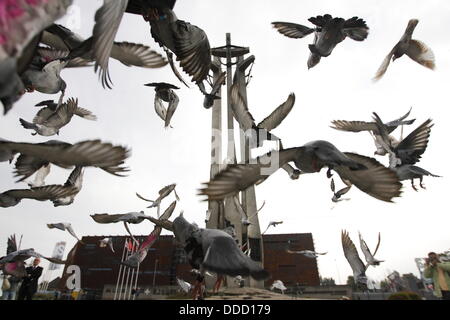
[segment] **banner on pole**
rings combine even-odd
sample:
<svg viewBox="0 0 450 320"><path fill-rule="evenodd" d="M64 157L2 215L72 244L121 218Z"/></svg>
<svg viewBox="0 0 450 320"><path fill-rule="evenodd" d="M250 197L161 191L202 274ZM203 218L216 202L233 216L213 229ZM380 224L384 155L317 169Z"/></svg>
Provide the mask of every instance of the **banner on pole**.
<svg viewBox="0 0 450 320"><path fill-rule="evenodd" d="M52 256L52 258L56 258L62 260L63 258L64 253L66 245L66 242L62 241L57 243L56 243ZM49 270L56 270L60 268L62 266L59 264L50 263L48 271Z"/></svg>

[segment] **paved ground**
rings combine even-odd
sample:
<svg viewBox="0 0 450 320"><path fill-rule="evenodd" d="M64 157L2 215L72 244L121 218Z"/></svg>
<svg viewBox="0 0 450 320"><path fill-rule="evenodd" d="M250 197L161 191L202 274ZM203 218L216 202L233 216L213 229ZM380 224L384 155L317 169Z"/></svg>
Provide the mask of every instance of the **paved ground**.
<svg viewBox="0 0 450 320"><path fill-rule="evenodd" d="M245 287L243 288L227 288L214 295L209 295L205 300L295 300L308 300L310 299L299 298L263 289L251 288Z"/></svg>

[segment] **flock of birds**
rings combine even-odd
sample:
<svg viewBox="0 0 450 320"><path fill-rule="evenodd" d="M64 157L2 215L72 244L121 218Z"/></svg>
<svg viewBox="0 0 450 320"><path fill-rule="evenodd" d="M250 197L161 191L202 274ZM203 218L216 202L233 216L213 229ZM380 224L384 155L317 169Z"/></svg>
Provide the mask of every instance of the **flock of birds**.
<svg viewBox="0 0 450 320"><path fill-rule="evenodd" d="M35 104L40 108L31 122L21 118L19 122L25 129L32 130L32 135L47 136L60 135L60 131L71 122L74 115L93 122L98 118L90 111L79 106L78 98L64 99L70 86L60 75L68 68L94 67L104 88L112 88L112 79L108 66L110 57L129 67L160 68L169 65L179 81L188 86L175 65L174 56L183 70L204 96L204 109L211 108L226 77L225 71L213 82L211 75L211 56L209 40L202 29L178 18L174 12L175 0L105 0L95 15L95 23L91 37L85 39L55 21L63 17L73 0L49 0L45 1L19 1L5 5L0 2L0 100L6 114L23 95L35 91L46 94L60 94L58 101L48 100ZM209 201L220 201L228 197L234 197L237 210L241 213L243 225L249 225L251 218L261 210L247 214L240 204L236 195L250 186L261 183L277 170L265 171L273 159L279 162L277 168L283 168L293 180L304 174L320 172L322 168L327 168L327 177L331 179L332 201L340 202L353 185L374 198L389 202L401 195L402 180L410 180L415 191L414 179L419 179L419 184L423 189L422 176L437 176L415 165L426 150L433 122L429 118L404 138L397 139L390 134L397 128L413 124L416 119L406 120L410 112L395 121L385 122L374 112L372 122L339 120L332 122L334 129L351 132L369 131L377 147L373 155L389 156L389 166L385 166L372 157L341 151L328 141L316 140L297 147L284 148L280 138L270 132L280 125L293 108L296 100L294 92L266 118L257 125L237 85L233 84L230 91L234 117L248 135L253 147L261 147L264 140L278 140L278 148L248 163L229 164L200 190L200 195L205 195ZM22 182L34 175L34 181L27 181L29 188L15 189L0 193L0 207L6 208L18 205L24 199L53 202L55 207L71 205L82 188L84 169L90 167L99 168L115 176L123 176L129 169L123 165L130 154L129 149L99 140L86 140L73 144L57 140L38 143L9 141L0 138L0 161L14 163L14 175ZM138 194L139 199L153 203L147 208L157 208L157 218L146 215L144 211L121 214L100 213L91 216L96 223L105 224L123 222L128 233L134 239L128 224L137 224L149 219L155 226L153 230L135 253L123 263L134 268L145 259L148 250L157 239L163 228L173 232L177 241L184 247L190 264L202 273L209 271L223 275L246 277L262 280L269 278L269 273L249 257L249 249L245 252L238 246L232 230L205 229L186 220L182 213L172 221L168 220L176 208L176 201L172 202L160 216L161 201L173 192L179 198L173 184L161 189L156 200L150 200ZM357 41L364 41L370 32L365 20L358 17L343 19L326 14L308 19L312 27L286 22L272 22L273 27L288 38L301 38L314 33L307 66L312 69L325 57L329 56L337 45L347 38ZM384 75L390 63L405 55L429 69L435 68L434 53L422 42L411 38L419 20L411 19L401 38L385 58L373 80L378 80ZM164 50L165 56L142 44L117 42L115 38L124 14L140 15L149 23L152 37ZM169 128L180 99L175 92L181 88L169 83L153 82L144 85L155 89L154 106L157 115ZM358 282L366 283L365 269L380 263L374 256L370 251L360 235L360 242L367 264L363 263L347 232L342 231L342 244L344 252ZM25 260L31 257L43 257L55 263L66 263L56 259L45 257L31 249L19 250L13 236L8 241L8 254L0 259L4 274L23 275ZM49 173L52 165L72 170L64 184L46 185L45 180ZM79 241L70 223L51 223L48 227L67 231ZM326 254L306 250L298 251L287 251L313 258ZM100 240L99 245L114 251L111 237ZM337 191L332 171L340 177L345 186ZM282 222L272 221L264 232ZM208 93L205 83L211 87Z"/></svg>

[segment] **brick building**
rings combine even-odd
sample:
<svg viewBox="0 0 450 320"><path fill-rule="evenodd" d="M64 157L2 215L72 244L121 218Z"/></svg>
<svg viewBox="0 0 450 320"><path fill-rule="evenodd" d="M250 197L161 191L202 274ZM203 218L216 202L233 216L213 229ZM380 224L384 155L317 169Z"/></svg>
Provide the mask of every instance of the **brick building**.
<svg viewBox="0 0 450 320"><path fill-rule="evenodd" d="M66 285L68 276L67 269L68 265L76 265L80 267L81 287L87 299L99 299L106 296L109 298L113 297L118 280L119 270L124 268L120 263L124 254L128 254L125 248L126 240L130 237L122 236L107 236L113 239L114 253L107 247L101 248L98 242L106 236L88 236L81 239L84 244L77 243L69 254L62 278L59 284L59 290L68 292ZM276 234L263 236L265 268L273 277L265 282L266 287L270 287L274 280L282 280L287 287L297 285L315 286L319 284L319 276L316 260L308 258L298 254L289 254L285 251L288 245L291 250L315 250L311 233L305 234ZM137 287L144 289L165 288L167 294L178 290L176 279L178 277L192 283L194 279L190 273L191 267L187 261L183 248L176 244L172 235L161 235L150 250L146 258L140 266L139 271L134 273L135 278L138 273ZM140 242L144 241L145 236L134 237ZM134 274L128 271L127 279Z"/></svg>

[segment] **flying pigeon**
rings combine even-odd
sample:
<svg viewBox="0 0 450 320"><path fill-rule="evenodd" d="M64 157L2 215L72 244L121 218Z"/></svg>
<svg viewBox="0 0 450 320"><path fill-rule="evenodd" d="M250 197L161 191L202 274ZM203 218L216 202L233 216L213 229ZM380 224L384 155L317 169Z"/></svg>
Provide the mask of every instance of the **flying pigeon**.
<svg viewBox="0 0 450 320"><path fill-rule="evenodd" d="M389 140L386 129L378 115L374 112L374 119L380 131L382 139L382 146L389 155L389 166L397 175L400 181L407 180L411 180L411 184L414 190L418 191L414 184L414 179L418 178L420 181L420 186L424 188L422 181L423 181L423 176L441 177L426 170L414 165L416 163L420 160L427 147L432 126L433 126L431 118L427 120L413 131L405 138L399 142L393 143Z"/></svg>
<svg viewBox="0 0 450 320"><path fill-rule="evenodd" d="M47 186L31 188L29 189L15 189L6 191L0 194L0 207L6 208L15 206L20 203L24 199L30 199L40 201L46 201L48 200L53 201L60 198L71 196L77 192L76 187L69 187L61 185L47 185Z"/></svg>
<svg viewBox="0 0 450 320"><path fill-rule="evenodd" d="M262 234L265 234L270 227L276 227L278 225L283 223L283 221L270 221L266 229Z"/></svg>
<svg viewBox="0 0 450 320"><path fill-rule="evenodd" d="M154 87L156 93L154 101L155 110L158 115L165 123L165 128L169 127L171 119L175 112L179 102L179 98L173 90L180 89L172 84L161 82L157 83L151 83L145 84L145 86ZM161 100L169 103L167 109L163 106Z"/></svg>
<svg viewBox="0 0 450 320"><path fill-rule="evenodd" d="M22 96L25 91L25 87L20 78L21 73L26 70L33 57L40 40L41 32L55 21L60 18L65 14L68 7L72 4L73 0L48 0L46 1L2 1L0 5L1 28L0 29L0 100L3 105L5 115L10 110L15 102Z"/></svg>
<svg viewBox="0 0 450 320"><path fill-rule="evenodd" d="M65 264L65 262L59 259L55 258L46 257L37 252L35 252L33 248L29 248L8 253L6 256L0 258L0 265L3 265L2 270L4 274L8 274L17 277L22 278L27 275L25 268L25 260L26 260L32 257L39 258L43 258L53 263L58 264Z"/></svg>
<svg viewBox="0 0 450 320"><path fill-rule="evenodd" d="M331 128L338 130L351 132L355 132L368 131L371 135L374 140L376 148L375 155L384 155L388 152L382 146L382 139L381 134L375 121L370 122L360 121L333 120L332 122L333 126ZM389 139L394 143L398 141L394 137L390 135L394 130L400 126L406 125L410 125L414 123L416 119L405 120L409 115L412 108L406 113L406 114L399 118L383 124L386 128Z"/></svg>
<svg viewBox="0 0 450 320"><path fill-rule="evenodd" d="M226 78L226 72L224 71L223 73L222 71L212 85L211 92L209 93L207 92L203 83L199 84L200 91L204 94L204 101L203 105L205 109L210 109L213 105L215 100L219 99L221 98L217 95L222 85L225 84Z"/></svg>
<svg viewBox="0 0 450 320"><path fill-rule="evenodd" d="M49 103L47 107L42 108L36 115L32 122L32 123L26 121L20 118L20 122L25 129L31 129L36 132L31 135L51 136L57 134L59 135L60 129L67 125L71 121L73 116L75 115L88 120L97 120L96 116L92 114L92 112L86 109L78 107L78 99L70 98L67 102L60 105L53 109L55 105L53 102Z"/></svg>
<svg viewBox="0 0 450 320"><path fill-rule="evenodd" d="M326 57L330 55L337 44L342 42L347 36L356 41L362 41L366 39L369 32L369 28L364 20L355 16L346 20L342 18L334 18L328 14L321 16L312 17L307 20L316 26L312 28L297 24L286 22L272 22L273 27L282 34L290 38L302 38L310 34L314 33L314 43L308 46L311 52L308 61L308 69L312 68L320 62L321 57Z"/></svg>
<svg viewBox="0 0 450 320"><path fill-rule="evenodd" d="M192 290L193 286L189 283L181 279L177 278L176 279L178 284L183 291L183 292L188 293Z"/></svg>
<svg viewBox="0 0 450 320"><path fill-rule="evenodd" d="M363 262L360 258L356 247L350 238L348 232L343 230L341 233L341 238L344 254L346 258L352 269L354 278L356 283L359 284L367 285L367 278L365 274L366 268Z"/></svg>
<svg viewBox="0 0 450 320"><path fill-rule="evenodd" d="M345 179L344 182L347 186L341 189L336 192L335 189L335 185L334 180L335 179L331 178L331 189L333 193L332 201L336 203L345 200L350 200L348 199L341 199L342 196L348 192L351 188L352 184L348 182L347 181L347 184Z"/></svg>
<svg viewBox="0 0 450 320"><path fill-rule="evenodd" d="M263 141L271 139L272 135L277 140L281 140L269 132L280 125L281 123L287 116L293 108L295 101L295 96L293 92L288 96L287 100L274 110L271 114L258 124L256 125L245 100L239 92L239 87L236 83L232 85L231 92L232 107L234 116L244 131L248 136L249 132L253 142L254 143L256 139L256 146L258 147L262 146Z"/></svg>
<svg viewBox="0 0 450 320"><path fill-rule="evenodd" d="M236 242L231 235L222 230L214 229L207 229L200 228L195 224L190 224L181 214L172 222L168 221L162 222L153 218L149 218L153 223L174 233L176 240L182 244L187 255L189 262L193 268L200 269L201 272L209 271L230 276L250 276L257 280L263 280L269 278L269 273L260 267L258 263L252 260L241 251Z"/></svg>
<svg viewBox="0 0 450 320"><path fill-rule="evenodd" d="M122 262L125 265L135 268L146 258L148 251L158 238L162 230L162 228L158 226L155 226L154 230L149 234L145 240L139 247L138 251L129 256L126 261ZM163 221L169 219L174 211L176 205L176 201L173 201L171 204L160 217L159 220Z"/></svg>
<svg viewBox="0 0 450 320"><path fill-rule="evenodd" d="M316 251L307 250L293 251L288 249L287 252L287 253L294 254L301 254L308 258L315 259L319 257L319 255L323 255L327 254L327 252L323 253L315 252Z"/></svg>
<svg viewBox="0 0 450 320"><path fill-rule="evenodd" d="M113 253L115 252L113 246L113 242L112 238L106 237L108 238L104 238L100 240L99 241L99 246L103 248L107 246L110 248Z"/></svg>
<svg viewBox="0 0 450 320"><path fill-rule="evenodd" d="M18 181L24 180L33 174L43 166L51 163L64 168L71 168L75 166L88 167L98 167L111 174L118 176L123 176L120 174L129 170L121 166L125 159L129 157L129 150L120 146L114 146L109 143L103 143L99 140L88 140L73 144L55 140L51 140L43 143L26 143L14 142L0 139L0 161L11 161L13 156L18 153L22 154L17 158L15 175L22 178Z"/></svg>
<svg viewBox="0 0 450 320"><path fill-rule="evenodd" d="M157 207L159 208L162 200L166 197L167 197L173 190L177 201L181 200L180 199L175 190L176 184L172 184L167 186L158 191L159 197L155 200L150 200L143 197L137 193L136 192L137 197L143 200L148 202L152 202L152 204L147 208ZM159 217L159 212L158 215Z"/></svg>
<svg viewBox="0 0 450 320"><path fill-rule="evenodd" d="M253 223L250 222L252 219L254 217L261 211L265 204L265 200L259 209L254 213L249 215L247 215L245 211L241 205L237 196L234 197L234 203L237 210L240 213L241 217L241 221L242 225L247 226L248 226Z"/></svg>
<svg viewBox="0 0 450 320"><path fill-rule="evenodd" d="M49 229L53 229L55 228L64 231L68 231L73 237L77 239L77 241L82 242L77 236L74 231L71 224L72 223L65 223L53 223L47 224L47 226Z"/></svg>
<svg viewBox="0 0 450 320"><path fill-rule="evenodd" d="M71 195L66 197L60 198L53 200L53 203L55 207L61 206L65 206L69 205L73 203L76 196L81 190L83 181L83 176L84 172L83 171L83 167L77 166L71 173L68 179L64 185L65 187L72 188L72 187L76 188L77 192L77 193Z"/></svg>
<svg viewBox="0 0 450 320"><path fill-rule="evenodd" d="M48 163L43 165L42 166L42 167L36 171L34 180L31 182L27 182L28 186L32 188L35 187L40 187L45 185L45 179L48 175L50 173L51 165L52 164Z"/></svg>
<svg viewBox="0 0 450 320"><path fill-rule="evenodd" d="M69 66L75 62L90 65L89 63L95 61L95 56L93 48L94 41L92 37L86 40L79 35L73 32L69 29L59 24L53 24L44 31L40 42L51 47L45 51L46 55L51 54L65 61L69 61ZM160 54L146 46L141 44L126 42L113 42L110 53L110 57L119 61L126 66L135 66L145 68L159 68L168 64L168 61Z"/></svg>
<svg viewBox="0 0 450 320"><path fill-rule="evenodd" d="M375 256L379 248L381 237L380 232L378 236L378 241L377 245L373 254L371 252L366 243L363 239L361 233L359 233L360 247L365 257L367 264L366 268L369 266L378 266L383 261L375 259Z"/></svg>
<svg viewBox="0 0 450 320"><path fill-rule="evenodd" d="M407 27L403 35L400 40L389 53L385 58L382 63L373 79L375 81L379 80L385 73L390 63L391 59L394 61L401 57L405 54L413 60L427 68L434 70L435 68L435 57L433 52L426 44L421 41L412 39L412 35L419 21L420 20L415 19L411 19L408 23Z"/></svg>
<svg viewBox="0 0 450 320"><path fill-rule="evenodd" d="M270 288L270 290L278 289L279 290L284 294L284 291L287 290L287 289L284 284L281 280L275 280L272 284Z"/></svg>
<svg viewBox="0 0 450 320"><path fill-rule="evenodd" d="M401 183L393 172L374 159L351 153L342 153L332 144L326 141L319 140L308 143L301 147L273 151L263 156L251 160L249 164L240 164L230 165L224 170L220 172L200 190L200 195L206 195L209 200L220 200L242 191L255 184L261 183L277 170L289 162L293 161L295 165L303 174L319 172L324 167L328 167L327 176L331 176L330 170L336 171L343 180L348 180L358 188L371 196L383 201L391 202L392 198L400 196Z"/></svg>

